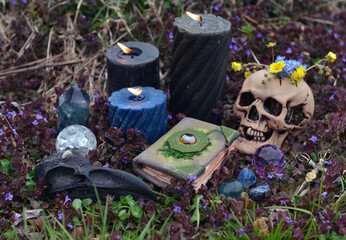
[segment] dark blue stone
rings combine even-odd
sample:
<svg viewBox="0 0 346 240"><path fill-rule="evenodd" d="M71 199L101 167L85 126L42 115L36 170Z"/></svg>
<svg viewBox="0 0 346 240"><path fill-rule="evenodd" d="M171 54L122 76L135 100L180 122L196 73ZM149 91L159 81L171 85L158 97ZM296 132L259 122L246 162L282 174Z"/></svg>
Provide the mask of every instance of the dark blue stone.
<svg viewBox="0 0 346 240"><path fill-rule="evenodd" d="M237 179L243 184L243 186L248 188L254 184L256 183L256 177L254 173L249 169L248 168L244 168L240 173Z"/></svg>
<svg viewBox="0 0 346 240"><path fill-rule="evenodd" d="M151 87L133 87L136 88L142 88L141 96L144 97L140 100L134 100L132 94L125 88L115 92L108 98L109 106L109 120L112 127L121 128L125 133L129 127L138 129L150 145L155 142L167 132L167 97L162 91Z"/></svg>
<svg viewBox="0 0 346 240"><path fill-rule="evenodd" d="M63 129L68 126L77 124L87 126L89 114L90 96L82 89L80 87L77 83L75 83L59 97L58 118L58 133Z"/></svg>
<svg viewBox="0 0 346 240"><path fill-rule="evenodd" d="M241 182L235 180L228 179L224 181L218 186L218 193L221 194L225 195L227 197L231 197L237 199L240 197L242 192L244 192L244 188Z"/></svg>
<svg viewBox="0 0 346 240"><path fill-rule="evenodd" d="M263 201L265 198L270 196L271 195L271 191L270 187L266 184L262 184L264 185L260 185L249 190L248 189L248 194L251 199L255 201Z"/></svg>

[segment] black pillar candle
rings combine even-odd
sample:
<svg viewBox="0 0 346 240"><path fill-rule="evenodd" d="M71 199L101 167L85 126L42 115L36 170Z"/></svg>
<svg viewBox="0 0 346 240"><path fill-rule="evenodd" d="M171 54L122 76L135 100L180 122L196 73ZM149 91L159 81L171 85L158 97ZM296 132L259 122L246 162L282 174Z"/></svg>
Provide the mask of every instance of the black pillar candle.
<svg viewBox="0 0 346 240"><path fill-rule="evenodd" d="M159 52L157 48L149 43L137 42L125 42L124 45L130 49L131 53L126 53L117 45L112 46L106 53L107 60L108 80L108 90L109 96L113 92L126 87L139 86L150 86L156 88L160 88L159 77Z"/></svg>
<svg viewBox="0 0 346 240"><path fill-rule="evenodd" d="M170 109L174 114L183 113L187 116L210 122L219 123L219 117L211 111L215 106L216 102L223 99L225 82L226 76L227 60L229 52L230 30L231 25L230 22L220 17L208 14L201 14L198 22L186 15L176 18L174 24L174 28L173 57L172 61L170 91L171 96L170 103Z"/></svg>

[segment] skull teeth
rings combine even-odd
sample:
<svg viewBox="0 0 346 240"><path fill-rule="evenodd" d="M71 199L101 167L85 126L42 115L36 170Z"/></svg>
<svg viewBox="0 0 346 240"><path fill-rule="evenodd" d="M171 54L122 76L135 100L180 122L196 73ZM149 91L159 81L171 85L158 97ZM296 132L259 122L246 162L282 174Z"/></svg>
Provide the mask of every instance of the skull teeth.
<svg viewBox="0 0 346 240"><path fill-rule="evenodd" d="M265 129L268 130L264 132L256 130L251 127L244 126L240 126L239 129L241 136L245 138L249 141L254 141L257 143L264 142L266 141L272 136L273 130L269 129L266 125Z"/></svg>

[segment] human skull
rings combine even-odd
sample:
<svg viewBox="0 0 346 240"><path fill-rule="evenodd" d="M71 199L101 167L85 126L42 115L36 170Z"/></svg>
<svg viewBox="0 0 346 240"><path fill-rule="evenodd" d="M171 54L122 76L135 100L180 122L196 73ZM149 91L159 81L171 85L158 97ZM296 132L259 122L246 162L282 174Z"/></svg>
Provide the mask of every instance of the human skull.
<svg viewBox="0 0 346 240"><path fill-rule="evenodd" d="M285 78L281 80L277 79L266 70L260 70L250 75L244 82L241 90L234 105L234 112L238 118L241 118L239 129L240 134L239 138L235 141L235 148L240 151L246 154L253 154L258 147L267 144L272 144L280 147L287 135L290 134L297 136L301 130L305 128L311 119L314 111L314 100L312 92L307 83L303 81L299 82L295 85L291 85L291 80ZM272 78L269 81L268 77Z"/></svg>

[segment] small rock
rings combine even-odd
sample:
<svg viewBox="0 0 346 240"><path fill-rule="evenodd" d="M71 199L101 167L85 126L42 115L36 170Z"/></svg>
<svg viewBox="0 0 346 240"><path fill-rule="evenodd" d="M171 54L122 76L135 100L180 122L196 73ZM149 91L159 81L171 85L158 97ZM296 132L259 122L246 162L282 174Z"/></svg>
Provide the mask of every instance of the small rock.
<svg viewBox="0 0 346 240"><path fill-rule="evenodd" d="M236 180L227 179L220 184L218 188L218 193L221 194L225 195L227 197L231 197L237 199L240 197L242 192L244 192L244 188L242 183Z"/></svg>
<svg viewBox="0 0 346 240"><path fill-rule="evenodd" d="M256 177L254 173L249 169L248 168L244 168L240 173L237 179L243 184L243 186L248 188L254 184L256 183Z"/></svg>
<svg viewBox="0 0 346 240"><path fill-rule="evenodd" d="M265 198L270 196L271 195L271 191L270 187L266 184L262 184L264 185L260 185L249 190L248 189L248 194L251 199L255 201L263 201Z"/></svg>

